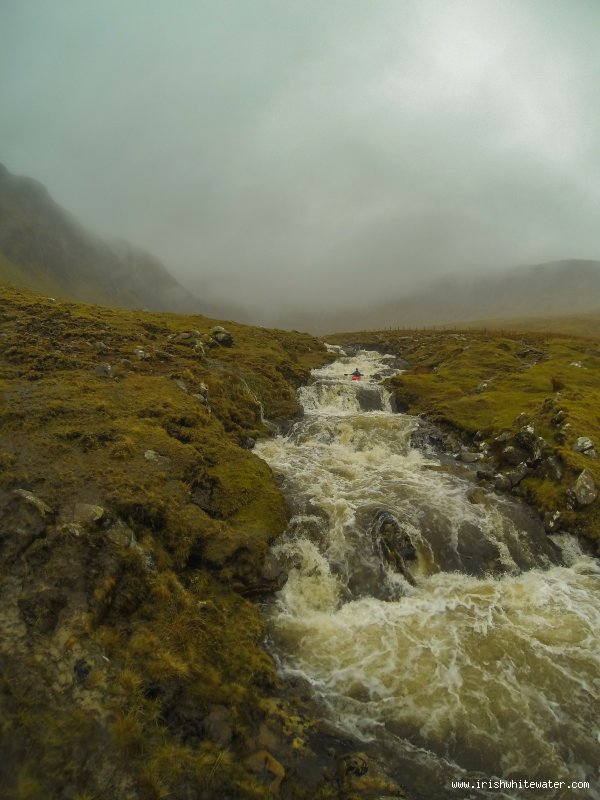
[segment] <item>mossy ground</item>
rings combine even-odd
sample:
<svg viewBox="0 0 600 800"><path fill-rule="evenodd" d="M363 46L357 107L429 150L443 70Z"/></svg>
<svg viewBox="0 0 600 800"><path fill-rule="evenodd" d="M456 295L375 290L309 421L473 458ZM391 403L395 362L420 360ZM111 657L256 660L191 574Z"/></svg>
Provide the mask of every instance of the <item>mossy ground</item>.
<svg viewBox="0 0 600 800"><path fill-rule="evenodd" d="M0 497L2 501L0 540L2 598L0 781L3 798L157 798L268 797L277 778L267 764L262 773L246 763L248 743L266 718L278 683L273 664L262 648L263 622L258 606L248 598L266 587L261 571L268 546L285 528L286 506L268 467L247 449L249 439L269 433L269 424L287 419L299 412L294 391L327 356L321 343L309 335L223 323L233 336L232 347L216 346L209 335L215 321L206 318L117 310L54 300L23 290L3 286L0 292ZM225 708L226 732L212 736L206 720L214 707ZM302 797L307 789L289 777L289 797ZM292 743L302 729L299 721L286 735Z"/></svg>
<svg viewBox="0 0 600 800"><path fill-rule="evenodd" d="M577 437L587 436L600 448L600 342L598 338L549 333L476 330L452 331L408 331L404 330L330 335L326 340L340 344L358 345L400 355L409 362L410 368L393 379L390 384L399 408L413 414L425 415L433 421L458 431L467 444L477 440L488 444L492 453L499 454L501 447L494 439L505 431L511 440L523 425L532 424L537 435L545 439L549 452L555 455L563 471L562 480L531 476L522 481L518 490L543 513L560 511L563 527L595 540L600 540L600 500L585 509L572 510L567 491L583 468L588 468L600 487L600 461L572 450ZM558 426L552 421L559 410L563 410L569 427Z"/></svg>

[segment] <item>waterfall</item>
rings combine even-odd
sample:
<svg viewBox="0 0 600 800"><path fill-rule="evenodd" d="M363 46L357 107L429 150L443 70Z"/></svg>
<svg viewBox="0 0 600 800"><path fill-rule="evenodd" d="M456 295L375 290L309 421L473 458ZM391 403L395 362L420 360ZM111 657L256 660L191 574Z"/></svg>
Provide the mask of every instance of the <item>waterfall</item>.
<svg viewBox="0 0 600 800"><path fill-rule="evenodd" d="M281 476L292 514L288 530L275 549L288 566L289 579L268 608L270 644L284 673L305 677L324 701L332 721L353 735L380 748L387 765L414 796L441 800L462 797L451 781L471 781L470 797L600 798L598 767L600 758L600 569L596 560L582 554L572 536L548 538L536 517L514 500L481 491L473 503L473 473L465 466L452 468L412 446L418 419L391 411L390 398L381 382L394 372L393 359L366 350L350 358L339 352L335 362L313 373L312 383L298 391L306 415L284 435L258 443L257 451ZM490 780L564 781L564 786L535 794L526 789L492 790L482 784ZM573 781L589 782L589 790L568 788ZM364 374L361 382L349 379L355 366Z"/></svg>

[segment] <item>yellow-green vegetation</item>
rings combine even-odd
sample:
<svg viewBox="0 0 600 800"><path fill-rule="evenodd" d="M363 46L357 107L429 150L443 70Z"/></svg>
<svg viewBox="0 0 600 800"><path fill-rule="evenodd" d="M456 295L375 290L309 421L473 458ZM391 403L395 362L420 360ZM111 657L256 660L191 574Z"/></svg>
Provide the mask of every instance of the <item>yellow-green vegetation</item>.
<svg viewBox="0 0 600 800"><path fill-rule="evenodd" d="M513 331L541 332L551 334L565 334L596 338L600 338L600 311L586 313L582 312L557 316L544 316L524 318L496 319L489 321L478 321L470 323L467 327L481 329L487 328L496 331L504 330Z"/></svg>
<svg viewBox="0 0 600 800"><path fill-rule="evenodd" d="M272 796L285 774L287 797L330 797L332 788L288 773L288 755L306 747L306 723L277 696L278 680L271 660L262 647L263 621L254 597L272 588L277 578L263 568L269 545L286 527L286 507L269 468L250 451L251 441L298 412L294 389L329 358L320 342L309 335L224 323L233 342L209 318L117 310L57 301L25 290L3 287L0 292L0 490L1 508L0 782L4 798L37 798L262 798Z"/></svg>
<svg viewBox="0 0 600 800"><path fill-rule="evenodd" d="M600 343L597 338L529 332L513 333L466 330L461 331L393 331L328 335L327 340L341 344L371 347L401 356L408 361L409 368L395 377L390 384L400 410L426 416L434 422L458 432L467 445L487 444L496 468L507 468L501 454L506 445L518 444L519 431L526 425L532 425L536 436L545 439L545 457L552 457L561 475L547 473L543 464L531 469L516 489L544 514L560 511L562 527L596 540L600 539L600 500L585 507L575 507L569 491L580 472L587 468L600 487L600 460L573 450L578 437L587 437L600 447Z"/></svg>

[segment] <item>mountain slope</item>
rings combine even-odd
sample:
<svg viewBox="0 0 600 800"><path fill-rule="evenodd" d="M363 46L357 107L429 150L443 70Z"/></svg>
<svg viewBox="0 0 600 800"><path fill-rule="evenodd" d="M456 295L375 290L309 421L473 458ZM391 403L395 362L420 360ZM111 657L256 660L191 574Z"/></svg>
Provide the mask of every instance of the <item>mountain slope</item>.
<svg viewBox="0 0 600 800"><path fill-rule="evenodd" d="M450 325L485 320L485 324L492 326L497 319L499 324L507 320L568 315L595 312L600 312L600 261L572 259L514 268L491 275L465 275L449 276L437 280L421 291L408 295L403 293L400 280L397 295L394 300L353 310L337 311L324 318L304 319L306 329L321 333L344 330Z"/></svg>
<svg viewBox="0 0 600 800"><path fill-rule="evenodd" d="M70 214L54 202L45 188L34 179L14 176L0 163L0 278L6 281L84 301L128 307L145 307L155 310L198 311L200 303L171 276L159 260L124 241L104 239L88 231Z"/></svg>

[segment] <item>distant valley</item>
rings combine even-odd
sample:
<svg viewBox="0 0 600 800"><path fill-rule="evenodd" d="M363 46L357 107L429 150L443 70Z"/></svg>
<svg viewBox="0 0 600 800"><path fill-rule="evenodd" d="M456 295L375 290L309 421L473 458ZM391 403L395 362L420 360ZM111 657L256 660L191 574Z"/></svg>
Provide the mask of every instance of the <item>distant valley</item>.
<svg viewBox="0 0 600 800"><path fill-rule="evenodd" d="M276 298L265 298L263 308L247 305L243 297L196 296L181 285L157 258L125 241L98 236L81 225L73 215L59 206L41 184L31 178L14 176L0 164L0 280L68 298L104 305L188 313L201 313L246 323L324 334L339 331L440 326L530 328L578 333L596 332L600 324L600 261L573 259L516 267L491 274L445 276L417 292L406 293L402 284L402 253L398 254L398 288L384 304L365 299L359 306L341 305L339 297L331 296L331 305L324 310L281 305Z"/></svg>

